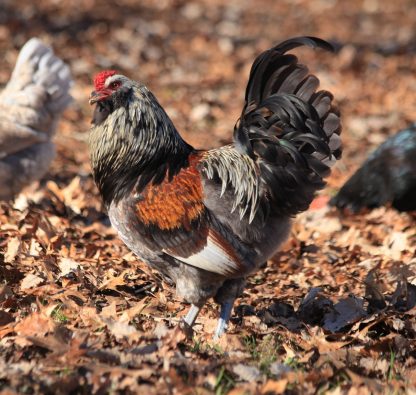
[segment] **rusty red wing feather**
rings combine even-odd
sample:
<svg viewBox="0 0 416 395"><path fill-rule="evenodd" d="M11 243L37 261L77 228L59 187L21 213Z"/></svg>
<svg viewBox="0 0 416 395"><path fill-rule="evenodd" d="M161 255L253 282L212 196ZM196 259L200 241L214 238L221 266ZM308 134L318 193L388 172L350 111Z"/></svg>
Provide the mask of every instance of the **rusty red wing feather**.
<svg viewBox="0 0 416 395"><path fill-rule="evenodd" d="M193 223L198 221L204 215L205 209L203 201L203 192L200 174L196 168L197 158L192 158L190 165L182 170L169 181L166 178L160 185L150 185L143 191L141 199L137 205L137 213L140 221L146 226L155 225L161 230L171 230L183 228L190 231Z"/></svg>

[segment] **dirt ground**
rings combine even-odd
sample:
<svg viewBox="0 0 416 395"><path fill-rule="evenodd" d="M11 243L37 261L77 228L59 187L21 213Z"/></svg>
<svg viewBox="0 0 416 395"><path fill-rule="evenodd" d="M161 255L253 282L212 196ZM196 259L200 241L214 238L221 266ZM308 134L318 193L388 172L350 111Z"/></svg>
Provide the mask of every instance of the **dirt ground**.
<svg viewBox="0 0 416 395"><path fill-rule="evenodd" d="M0 84L6 84L21 46L33 35L44 39L71 67L75 83L72 90L74 102L64 115L55 139L59 153L46 177L23 192L13 203L0 203L0 394L236 394L341 394L416 393L416 226L416 215L383 208L358 215L341 214L325 204L375 145L416 120L416 4L413 0L389 2L380 0L278 0L239 1L125 0L111 1L89 0L1 0L0 5ZM94 73L105 68L115 68L134 79L144 81L158 97L184 138L197 148L210 148L229 142L243 103L243 93L252 61L257 54L284 39L299 35L315 35L331 41L339 51L335 55L307 49L297 50L298 55L320 79L322 87L333 92L343 115L344 156L309 211L296 218L291 236L278 255L250 279L244 295L238 300L228 333L217 343L211 339L218 315L217 306L208 303L198 319L193 338L188 339L175 328L189 307L177 300L174 291L127 250L110 227L91 176L86 143L92 111L88 103Z"/></svg>

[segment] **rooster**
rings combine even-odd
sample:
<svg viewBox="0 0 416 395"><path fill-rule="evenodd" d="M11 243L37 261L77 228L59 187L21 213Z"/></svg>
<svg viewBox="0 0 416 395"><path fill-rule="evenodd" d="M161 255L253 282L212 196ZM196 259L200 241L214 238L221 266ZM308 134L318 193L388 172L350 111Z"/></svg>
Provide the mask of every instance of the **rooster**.
<svg viewBox="0 0 416 395"><path fill-rule="evenodd" d="M43 176L47 171L55 153L54 145L51 141L58 121L62 113L71 100L69 92L72 81L68 66L53 54L53 51L38 39L32 38L22 47L10 80L0 95L0 200L10 200L24 187Z"/></svg>
<svg viewBox="0 0 416 395"><path fill-rule="evenodd" d="M399 211L407 211L416 210L416 124L389 138L374 151L348 181L344 185L330 203L340 209L349 208L354 214L365 208L371 209L389 203Z"/></svg>
<svg viewBox="0 0 416 395"><path fill-rule="evenodd" d="M285 52L303 45L332 51L330 43L314 37L298 37L286 41L260 54L252 65L241 116L234 129L233 143L216 149L197 150L183 140L159 102L146 86L113 71L102 71L94 79L95 88L90 97L90 104L96 104L89 140L91 162L94 178L106 207L112 224L125 244L141 259L176 284L176 292L192 306L184 319L186 326L192 327L202 306L212 297L220 306L220 316L214 338L221 336L226 329L235 299L242 293L247 277L261 267L277 250L289 233L292 217L309 207L316 191L324 186L324 179L341 152L339 113L332 105L333 96L328 91L317 91L319 79L308 73L307 67L298 63L297 57Z"/></svg>

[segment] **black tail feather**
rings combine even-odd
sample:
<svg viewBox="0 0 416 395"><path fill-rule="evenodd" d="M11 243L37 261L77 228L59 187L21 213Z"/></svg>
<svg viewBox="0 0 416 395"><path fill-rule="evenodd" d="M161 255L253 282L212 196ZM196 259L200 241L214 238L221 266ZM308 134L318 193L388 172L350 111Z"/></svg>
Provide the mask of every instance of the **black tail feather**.
<svg viewBox="0 0 416 395"><path fill-rule="evenodd" d="M321 48L330 52L334 52L333 46L327 42L319 38L313 37L296 37L285 41L266 51L259 55L254 61L251 69L245 98L247 103L254 102L258 103L264 98L263 94L268 95L274 93L278 93L278 89L273 91L264 89L267 82L274 83L278 81L280 76L283 82L291 73L290 70L286 71L287 67L291 66L299 69L303 68L307 75L308 70L306 66L297 64L297 57L293 55L283 55L288 51L301 46L308 46L312 48ZM290 79L294 79L295 76L290 76Z"/></svg>
<svg viewBox="0 0 416 395"><path fill-rule="evenodd" d="M284 53L301 45L333 51L333 46L321 39L313 37L297 37L286 41L260 54L253 63L246 91L246 103L239 122L235 127L234 138L237 149L260 162L261 176L265 187L277 207L291 214L304 210L312 200L315 191L324 185L323 178L329 174L331 165L341 154L340 134L341 128L339 115L332 105L333 95L326 91L317 91L320 82L317 77L310 75L307 67L298 63L297 56Z"/></svg>

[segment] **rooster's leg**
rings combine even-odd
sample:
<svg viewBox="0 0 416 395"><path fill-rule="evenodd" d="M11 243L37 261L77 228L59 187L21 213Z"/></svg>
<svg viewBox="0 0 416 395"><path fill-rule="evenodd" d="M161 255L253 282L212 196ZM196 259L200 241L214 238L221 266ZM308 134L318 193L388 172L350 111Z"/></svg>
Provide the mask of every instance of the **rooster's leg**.
<svg viewBox="0 0 416 395"><path fill-rule="evenodd" d="M216 340L226 331L231 314L235 298L234 300L229 300L222 303L221 302L220 316L216 330L214 334L214 340Z"/></svg>
<svg viewBox="0 0 416 395"><path fill-rule="evenodd" d="M192 327L200 311L200 307L197 306L193 304L192 303L191 307L186 316L184 319L184 322L190 327Z"/></svg>

